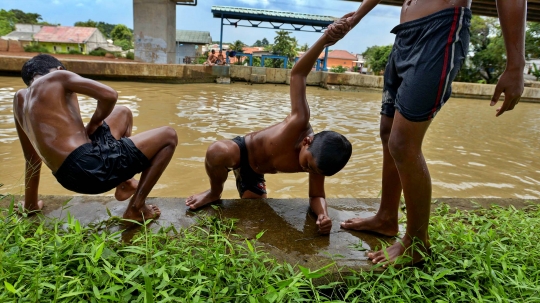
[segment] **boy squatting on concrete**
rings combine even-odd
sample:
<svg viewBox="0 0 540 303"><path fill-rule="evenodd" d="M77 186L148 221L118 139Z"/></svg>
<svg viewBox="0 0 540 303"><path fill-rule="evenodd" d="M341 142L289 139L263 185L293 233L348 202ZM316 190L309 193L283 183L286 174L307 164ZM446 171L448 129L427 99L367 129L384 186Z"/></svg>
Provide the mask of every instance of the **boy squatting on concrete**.
<svg viewBox="0 0 540 303"><path fill-rule="evenodd" d="M282 122L262 130L229 140L217 141L208 147L205 162L206 171L210 179L210 190L189 197L185 203L193 210L220 199L229 170L233 170L236 177L236 185L241 198L266 198L267 194L265 185L264 174L307 172L309 176L309 187L310 207L317 216L316 223L321 234L329 234L332 224L327 211L324 187L325 176L330 176L340 171L347 164L352 152L352 146L344 136L332 131L325 131L315 134L309 122L311 113L306 98L306 78L324 47L334 44L348 31L342 28L345 24L337 22L332 36L325 32L295 65L291 72L290 90L291 112Z"/></svg>
<svg viewBox="0 0 540 303"><path fill-rule="evenodd" d="M41 54L27 61L22 68L22 78L28 87L17 92L14 98L14 113L16 127L26 161L24 210L32 212L41 210L44 202L38 199L38 189L42 161L48 166L60 184L67 189L78 193L89 194L98 194L116 188L115 196L119 201L131 198L123 217L138 221L159 217L161 211L155 206L145 204L145 200L171 159L177 144L177 136L175 130L169 127L154 129L131 136L133 118L130 110L122 106L116 107L117 92L109 87L66 70L60 61L49 55ZM77 94L87 95L97 100L97 107L89 123L85 127L81 118ZM140 181L133 179L133 175L142 172Z"/></svg>
<svg viewBox="0 0 540 303"><path fill-rule="evenodd" d="M384 75L383 103L381 111L380 134L383 146L382 192L380 209L374 217L349 219L341 224L342 228L371 231L394 237L398 234L398 210L402 189L406 201L407 225L404 237L386 249L367 254L373 263L393 264L399 266L421 262L424 255L430 253L428 230L432 189L430 175L421 149L424 136L433 118L451 95L451 83L464 61L468 50L470 34L469 29L471 17L471 0L406 0L402 7L400 24L391 31L397 35ZM524 88L523 71L525 61L524 48L526 0L496 0L507 53L507 63L505 71L500 77L491 101L491 106L495 105L503 92L505 96L502 106L496 110L496 117L513 108L519 101ZM353 16L347 19L348 28L353 28L381 0L365 0ZM397 262L399 256L407 256ZM413 242L419 244L411 249Z"/></svg>

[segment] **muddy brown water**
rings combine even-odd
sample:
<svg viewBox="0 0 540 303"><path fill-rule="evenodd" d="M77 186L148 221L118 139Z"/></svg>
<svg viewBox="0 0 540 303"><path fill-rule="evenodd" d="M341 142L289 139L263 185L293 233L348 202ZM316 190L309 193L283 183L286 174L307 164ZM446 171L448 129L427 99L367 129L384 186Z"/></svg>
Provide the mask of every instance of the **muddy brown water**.
<svg viewBox="0 0 540 303"><path fill-rule="evenodd" d="M540 104L520 103L515 110L495 119L495 108L489 106L489 100L473 100L452 98L435 119L425 139L424 151L433 181L433 197L447 197L518 198L527 199L540 198L540 163L537 159L540 142ZM269 126L284 119L290 110L289 87L284 85L249 85L242 83L228 85L206 84L155 84L128 82L103 82L119 92L118 104L128 106L134 113L134 134L164 125L176 128L179 138L179 145L169 166L150 195L160 197L183 197L206 190L209 186L204 167L204 156L207 148L214 140L227 139ZM326 180L326 194L331 198L377 197L379 193L382 157L379 130L380 92L367 90L363 92L337 92L309 86L307 92L311 110L311 123L316 132L328 129L344 133L353 144L353 154L347 166L340 172ZM12 104L13 93L25 86L19 77L0 77L0 183L5 184L0 189L0 193L23 193L24 161L13 121ZM269 197L282 199L308 196L308 175L304 173L266 175ZM58 184L48 169L43 167L39 193L53 195L73 195ZM97 102L80 95L81 111L86 123L93 112ZM232 172L225 185L224 198L238 198Z"/></svg>

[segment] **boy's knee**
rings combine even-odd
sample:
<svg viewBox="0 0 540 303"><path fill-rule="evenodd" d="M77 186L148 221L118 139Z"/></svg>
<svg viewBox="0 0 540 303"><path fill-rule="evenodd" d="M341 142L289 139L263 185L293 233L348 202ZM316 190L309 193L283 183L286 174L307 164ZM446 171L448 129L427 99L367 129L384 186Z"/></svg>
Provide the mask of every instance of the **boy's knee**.
<svg viewBox="0 0 540 303"><path fill-rule="evenodd" d="M397 136L391 136L388 140L388 148L391 155L396 163L397 164L402 163L413 160L421 152L415 148L405 139L401 137Z"/></svg>
<svg viewBox="0 0 540 303"><path fill-rule="evenodd" d="M226 159L230 158L230 149L228 145L224 142L220 141L216 141L209 146L206 153L206 159L211 163L218 161L216 162L221 162Z"/></svg>
<svg viewBox="0 0 540 303"><path fill-rule="evenodd" d="M392 127L391 126L381 125L380 130L380 136L381 140L384 145L388 145L390 137Z"/></svg>
<svg viewBox="0 0 540 303"><path fill-rule="evenodd" d="M165 127L166 129L167 137L169 138L171 146L172 145L177 146L178 142L178 138L177 133L175 129L171 127Z"/></svg>
<svg viewBox="0 0 540 303"><path fill-rule="evenodd" d="M133 116L132 112L128 107L124 106L115 106L115 111L117 111L121 114L124 115L129 118L132 118Z"/></svg>

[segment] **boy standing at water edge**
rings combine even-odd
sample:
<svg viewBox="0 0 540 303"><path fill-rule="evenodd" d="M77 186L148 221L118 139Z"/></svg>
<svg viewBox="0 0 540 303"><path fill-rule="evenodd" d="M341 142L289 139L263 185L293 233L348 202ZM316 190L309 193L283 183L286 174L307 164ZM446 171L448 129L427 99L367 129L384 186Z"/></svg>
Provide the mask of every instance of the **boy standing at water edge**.
<svg viewBox="0 0 540 303"><path fill-rule="evenodd" d="M155 206L145 204L145 200L171 159L177 144L177 137L174 129L167 127L155 129L131 136L133 116L130 110L124 106L115 107L118 92L109 87L66 70L60 61L49 55L42 54L34 57L25 63L22 69L22 77L28 88L19 90L14 96L14 113L16 127L26 162L24 208L29 211L40 211L43 206L43 201L38 201L38 190L42 160L49 167L60 184L67 189L78 193L89 194L100 194L116 187L115 197L119 200L125 200L132 197L123 218L140 221L159 217L161 211ZM97 99L97 107L90 121L85 128L81 118L77 96L78 93ZM132 178L135 174L142 172L140 182Z"/></svg>
<svg viewBox="0 0 540 303"><path fill-rule="evenodd" d="M404 237L389 248L367 255L374 263L393 262L400 256L407 255L409 264L420 262L423 254L430 252L428 229L431 198L431 179L421 149L424 136L433 118L451 95L451 84L468 53L471 0L405 0L401 12L401 24L392 30L396 38L384 75L383 103L381 111L380 134L383 146L383 164L381 206L377 214L367 219L357 218L344 221L341 226L348 229L373 231L388 236L395 236L398 232L398 209L402 189L405 198L407 211L407 227ZM504 104L497 110L496 117L513 108L518 102L523 91L524 44L526 0L505 1L496 0L507 53L507 66L496 87L491 106L497 103L501 93L505 94ZM352 17L346 21L351 29L381 0L365 0ZM414 240L421 244L410 250Z"/></svg>
<svg viewBox="0 0 540 303"><path fill-rule="evenodd" d="M237 188L241 198L266 198L267 194L265 185L264 174L305 172L309 172L309 187L310 207L317 216L317 223L320 233L329 234L332 224L328 216L325 198L324 184L325 176L330 176L341 170L349 160L352 150L350 142L343 136L335 132L329 131L314 134L310 124L310 112L306 97L306 78L324 47L335 43L339 39L325 33L305 54L295 65L291 72L290 88L291 112L282 122L259 131L231 140L224 140L213 143L207 150L205 162L206 171L210 179L211 189L190 197L186 201L186 205L192 209L196 209L212 202L219 200L229 171L234 170ZM336 31L344 25L337 25Z"/></svg>

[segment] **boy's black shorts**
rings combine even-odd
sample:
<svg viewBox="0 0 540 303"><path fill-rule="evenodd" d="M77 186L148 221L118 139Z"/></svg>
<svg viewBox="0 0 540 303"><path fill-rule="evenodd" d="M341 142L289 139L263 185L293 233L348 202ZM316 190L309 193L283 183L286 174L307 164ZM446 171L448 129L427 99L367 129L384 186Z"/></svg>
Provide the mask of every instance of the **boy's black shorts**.
<svg viewBox="0 0 540 303"><path fill-rule="evenodd" d="M417 122L427 121L434 117L451 95L451 84L462 65L467 55L470 37L469 26L470 28L471 10L462 6L443 10L425 17L398 25L391 32L397 35L385 70L381 114L390 117L394 117L396 108L403 117L410 121Z"/></svg>
<svg viewBox="0 0 540 303"><path fill-rule="evenodd" d="M236 178L236 183L237 189L241 198L245 191L248 190L258 195L263 195L267 193L266 188L264 176L255 172L251 167L249 163L248 153L247 148L244 137L237 137L232 140L238 145L240 149L240 168L234 169L234 173Z"/></svg>
<svg viewBox="0 0 540 303"><path fill-rule="evenodd" d="M134 144L130 138L122 138L118 140L112 136L109 126L104 122L89 138L93 142L84 144L77 148L67 157L54 175L59 183L67 189L78 193L87 194L98 194L106 192L116 187L123 182L133 178L134 175L143 171L150 165L150 161Z"/></svg>

